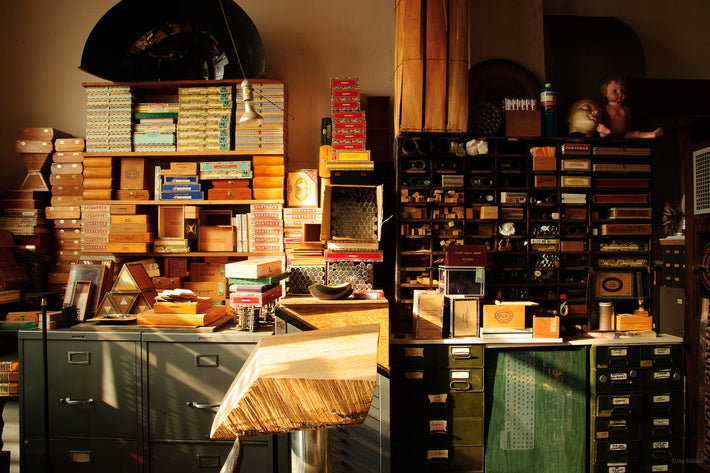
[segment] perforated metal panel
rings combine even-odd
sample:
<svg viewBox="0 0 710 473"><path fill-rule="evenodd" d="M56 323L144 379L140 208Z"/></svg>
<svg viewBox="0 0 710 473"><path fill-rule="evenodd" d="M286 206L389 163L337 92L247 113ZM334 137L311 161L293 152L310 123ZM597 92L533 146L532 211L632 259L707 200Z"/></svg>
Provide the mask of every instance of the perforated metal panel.
<svg viewBox="0 0 710 473"><path fill-rule="evenodd" d="M365 262L347 261L349 262L329 262L327 268L327 284L332 285L338 285L346 282L350 282L353 290L369 290L373 288L373 263Z"/></svg>
<svg viewBox="0 0 710 473"><path fill-rule="evenodd" d="M535 419L535 353L531 351L506 353L505 374L506 378L505 391L505 429L501 431L501 449L508 450L532 450L535 445L534 439Z"/></svg>
<svg viewBox="0 0 710 473"><path fill-rule="evenodd" d="M694 207L694 215L710 213L710 146L693 152Z"/></svg>
<svg viewBox="0 0 710 473"><path fill-rule="evenodd" d="M360 240L378 240L378 217L377 194L376 188L362 187L336 187L331 198L331 205L330 230L333 238L342 238Z"/></svg>
<svg viewBox="0 0 710 473"><path fill-rule="evenodd" d="M324 265L322 266L291 266L289 270L288 290L288 294L296 295L299 294L309 294L308 286L317 283L325 283L326 279L325 275L326 269Z"/></svg>

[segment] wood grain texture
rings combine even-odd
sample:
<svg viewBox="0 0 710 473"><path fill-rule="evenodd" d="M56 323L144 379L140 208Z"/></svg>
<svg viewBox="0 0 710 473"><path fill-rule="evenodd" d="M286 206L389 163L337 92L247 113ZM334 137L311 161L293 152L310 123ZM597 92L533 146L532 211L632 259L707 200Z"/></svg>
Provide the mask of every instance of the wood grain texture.
<svg viewBox="0 0 710 473"><path fill-rule="evenodd" d="M402 42L402 94L400 125L400 131L421 131L423 123L424 58L422 0L402 0L399 8L404 8L403 17Z"/></svg>
<svg viewBox="0 0 710 473"><path fill-rule="evenodd" d="M468 0L449 0L448 15L449 19L448 42L448 54L447 105L447 132L466 132L468 127L468 110L469 106L468 89L468 46L469 16Z"/></svg>
<svg viewBox="0 0 710 473"><path fill-rule="evenodd" d="M394 132L396 137L399 131L401 115L402 97L402 88L403 68L402 64L403 52L404 7L404 0L395 0L395 42L394 97Z"/></svg>
<svg viewBox="0 0 710 473"><path fill-rule="evenodd" d="M256 346L228 390L215 416L210 433L210 438L223 439L279 433L361 424L367 416L374 392L377 374L377 343L379 332L379 325L357 325L353 326L278 335L263 338Z"/></svg>
<svg viewBox="0 0 710 473"><path fill-rule="evenodd" d="M448 28L447 21L447 0L428 0L426 4L426 47L425 76L424 131L441 132L446 131L447 57Z"/></svg>

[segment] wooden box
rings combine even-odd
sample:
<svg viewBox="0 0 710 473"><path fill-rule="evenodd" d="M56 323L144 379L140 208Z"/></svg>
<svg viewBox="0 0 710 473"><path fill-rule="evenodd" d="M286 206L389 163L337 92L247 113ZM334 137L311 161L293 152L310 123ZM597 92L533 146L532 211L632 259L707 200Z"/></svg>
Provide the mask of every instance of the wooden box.
<svg viewBox="0 0 710 473"><path fill-rule="evenodd" d="M555 156L533 156L532 163L532 168L534 172L541 171L555 171L557 168L557 162Z"/></svg>
<svg viewBox="0 0 710 473"><path fill-rule="evenodd" d="M197 295L203 297L208 297L214 300L225 300L227 297L226 281L218 282L220 281L209 281L201 282L185 281L183 284L183 288L191 290Z"/></svg>
<svg viewBox="0 0 710 473"><path fill-rule="evenodd" d="M443 335L443 321L442 317L443 301L443 295L437 291L414 290L413 314L414 320L415 338L420 339L440 339Z"/></svg>
<svg viewBox="0 0 710 473"><path fill-rule="evenodd" d="M496 206L481 206L480 211L480 218L483 219L497 219L498 217L498 207Z"/></svg>
<svg viewBox="0 0 710 473"><path fill-rule="evenodd" d="M133 157L123 157L121 160L120 189L129 190L137 190L146 189L147 187L146 165L145 158Z"/></svg>
<svg viewBox="0 0 710 473"><path fill-rule="evenodd" d="M225 271L225 265L218 263L204 263L192 262L190 265L190 282L207 282L214 281L223 282L226 280Z"/></svg>
<svg viewBox="0 0 710 473"><path fill-rule="evenodd" d="M560 334L560 316L542 317L533 316L533 338L559 338Z"/></svg>
<svg viewBox="0 0 710 473"><path fill-rule="evenodd" d="M487 304L483 306L483 327L488 328L501 328L522 329L526 328L526 319L525 317L527 304L521 304L504 303L500 304Z"/></svg>
<svg viewBox="0 0 710 473"><path fill-rule="evenodd" d="M193 219L197 219L199 215L199 208L195 206L185 205L162 205L158 207L158 238L175 238L182 239L186 238L185 234L186 220Z"/></svg>
<svg viewBox="0 0 710 473"><path fill-rule="evenodd" d="M143 189L134 190L124 189L120 189L116 190L116 200L150 200L150 194L149 190Z"/></svg>
<svg viewBox="0 0 710 473"><path fill-rule="evenodd" d="M229 225L222 225L218 226L200 226L198 238L198 251L203 251L207 252L212 251L221 251L230 252L234 251L235 245L235 231L233 226Z"/></svg>
<svg viewBox="0 0 710 473"><path fill-rule="evenodd" d="M534 187L539 188L553 188L557 187L557 177L554 175L534 175Z"/></svg>
<svg viewBox="0 0 710 473"><path fill-rule="evenodd" d="M483 267L487 266L487 249L485 245L468 245L450 244L445 247L444 264L447 266L476 266Z"/></svg>
<svg viewBox="0 0 710 473"><path fill-rule="evenodd" d="M505 135L511 137L532 137L541 135L541 116L539 110L514 110L505 112Z"/></svg>
<svg viewBox="0 0 710 473"><path fill-rule="evenodd" d="M596 296L600 298L625 298L627 299L636 297L636 273L630 271L626 272L613 272L601 271L595 274L596 286Z"/></svg>

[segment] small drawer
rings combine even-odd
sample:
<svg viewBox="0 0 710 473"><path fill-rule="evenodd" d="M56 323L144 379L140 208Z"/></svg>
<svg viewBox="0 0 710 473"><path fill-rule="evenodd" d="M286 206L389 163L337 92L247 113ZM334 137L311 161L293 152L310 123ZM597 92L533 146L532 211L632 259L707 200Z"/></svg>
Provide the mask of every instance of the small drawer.
<svg viewBox="0 0 710 473"><path fill-rule="evenodd" d="M592 359L592 368L603 369L613 369L636 368L640 367L640 350L638 346L594 346L591 351Z"/></svg>
<svg viewBox="0 0 710 473"><path fill-rule="evenodd" d="M638 441L608 441L592 440L592 461L597 462L635 462L639 460L640 456L640 447Z"/></svg>
<svg viewBox="0 0 710 473"><path fill-rule="evenodd" d="M646 398L646 414L654 416L685 412L684 411L685 402L683 390L674 391L655 393L652 394Z"/></svg>
<svg viewBox="0 0 710 473"><path fill-rule="evenodd" d="M591 437L596 440L607 440L612 441L637 439L639 435L639 420L634 418L623 418L617 419L596 417L594 420L594 430Z"/></svg>
<svg viewBox="0 0 710 473"><path fill-rule="evenodd" d="M643 409L643 399L641 394L603 394L596 397L596 407L594 411L597 417L612 418L621 418L638 417L642 415Z"/></svg>
<svg viewBox="0 0 710 473"><path fill-rule="evenodd" d="M678 344L670 345L646 345L641 347L641 352L640 356L641 360L640 366L645 368L668 369L674 368L681 370L683 366L683 352L682 345Z"/></svg>

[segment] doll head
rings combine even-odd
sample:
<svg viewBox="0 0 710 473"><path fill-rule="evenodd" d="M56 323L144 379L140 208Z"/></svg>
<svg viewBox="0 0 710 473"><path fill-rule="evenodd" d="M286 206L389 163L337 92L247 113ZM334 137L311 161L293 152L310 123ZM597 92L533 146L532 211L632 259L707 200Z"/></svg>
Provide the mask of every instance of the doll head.
<svg viewBox="0 0 710 473"><path fill-rule="evenodd" d="M614 75L608 77L602 84L601 91L602 95L611 103L622 103L626 98L628 86L628 81L623 77L618 75Z"/></svg>

